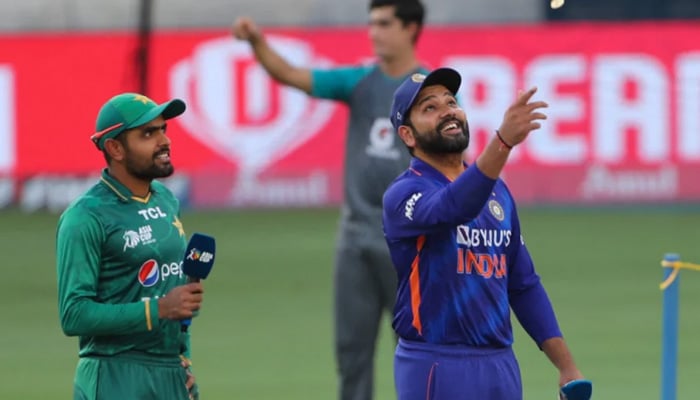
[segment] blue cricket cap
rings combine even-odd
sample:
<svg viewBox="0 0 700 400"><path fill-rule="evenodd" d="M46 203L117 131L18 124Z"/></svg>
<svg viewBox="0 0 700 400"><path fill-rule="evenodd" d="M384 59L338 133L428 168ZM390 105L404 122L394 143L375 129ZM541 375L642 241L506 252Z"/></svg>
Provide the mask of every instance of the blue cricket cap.
<svg viewBox="0 0 700 400"><path fill-rule="evenodd" d="M456 70L449 68L439 68L426 75L418 73L413 74L402 83L394 93L390 118L392 125L396 131L400 125L405 125L405 119L419 92L425 87L437 85L444 85L452 94L456 96L461 83L461 77Z"/></svg>

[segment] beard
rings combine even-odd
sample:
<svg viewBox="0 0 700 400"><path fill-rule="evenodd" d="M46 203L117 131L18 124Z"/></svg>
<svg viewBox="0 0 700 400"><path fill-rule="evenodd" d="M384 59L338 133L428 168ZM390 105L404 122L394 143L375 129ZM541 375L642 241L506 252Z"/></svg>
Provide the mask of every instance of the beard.
<svg viewBox="0 0 700 400"><path fill-rule="evenodd" d="M125 161L125 166L128 173L138 179L145 181L151 181L155 179L168 177L174 173L174 167L171 162L162 163L162 165L158 165L156 157L158 153L155 154L152 159L145 163L137 159L132 152L127 150Z"/></svg>
<svg viewBox="0 0 700 400"><path fill-rule="evenodd" d="M427 132L419 132L412 126L416 143L416 147L429 154L439 155L444 154L459 154L468 148L470 136L469 128L466 121L462 122L455 118L447 118L439 123L434 130ZM440 131L448 124L456 122L461 131L460 134L447 136L441 134Z"/></svg>

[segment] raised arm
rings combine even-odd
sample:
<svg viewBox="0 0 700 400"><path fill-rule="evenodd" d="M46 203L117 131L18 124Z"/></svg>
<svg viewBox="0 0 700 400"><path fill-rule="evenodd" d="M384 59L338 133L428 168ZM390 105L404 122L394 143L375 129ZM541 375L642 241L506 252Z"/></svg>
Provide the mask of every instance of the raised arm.
<svg viewBox="0 0 700 400"><path fill-rule="evenodd" d="M521 92L516 100L506 111L501 125L496 134L476 160L476 166L488 177L495 179L499 176L506 163L510 150L526 139L530 132L540 128L541 124L536 121L546 119L546 115L536 110L549 106L545 101L529 101L538 89L534 87L527 91Z"/></svg>
<svg viewBox="0 0 700 400"><path fill-rule="evenodd" d="M506 164L511 149L526 139L530 132L540 127L538 120L545 120L547 116L537 110L548 106L546 102L540 101L529 102L537 89L533 87L527 91L520 93L517 99L505 112L502 124L494 138L486 147L474 163L452 182L443 187L438 187L419 179L407 179L392 186L384 195L384 218L386 233L390 238L409 237L427 233L470 221L478 215L488 199L499 175Z"/></svg>
<svg viewBox="0 0 700 400"><path fill-rule="evenodd" d="M249 42L257 60L270 75L274 79L283 84L297 88L311 95L312 87L312 75L310 69L297 67L290 64L276 51L270 47L262 32L251 18L247 17L240 17L234 22L232 28L232 33L235 38Z"/></svg>
<svg viewBox="0 0 700 400"><path fill-rule="evenodd" d="M477 216L490 195L496 181L484 175L475 165L472 165L454 181L445 186L438 186L422 178L408 179L396 183L386 192L383 200L384 204L384 223L387 236L391 238L410 237L441 230L446 227L455 226L460 223L466 223Z"/></svg>

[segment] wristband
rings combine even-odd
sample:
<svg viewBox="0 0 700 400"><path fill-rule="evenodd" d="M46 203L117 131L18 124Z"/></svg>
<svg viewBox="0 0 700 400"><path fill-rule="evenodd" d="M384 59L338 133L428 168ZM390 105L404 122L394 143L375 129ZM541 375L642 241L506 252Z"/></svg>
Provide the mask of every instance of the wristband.
<svg viewBox="0 0 700 400"><path fill-rule="evenodd" d="M507 150L511 150L513 147L513 146L508 144L503 138L500 133L499 130L496 130L497 137L499 140L501 144L501 150L504 146Z"/></svg>

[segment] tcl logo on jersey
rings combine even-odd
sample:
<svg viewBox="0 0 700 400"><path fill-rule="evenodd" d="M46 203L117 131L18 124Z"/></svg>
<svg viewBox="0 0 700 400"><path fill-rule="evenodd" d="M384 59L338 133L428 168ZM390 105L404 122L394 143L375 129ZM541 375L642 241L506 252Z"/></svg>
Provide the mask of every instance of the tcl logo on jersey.
<svg viewBox="0 0 700 400"><path fill-rule="evenodd" d="M167 214L160 210L160 208L156 206L157 207L150 207L146 209L138 211L138 214L142 216L145 220L149 220L161 218L167 216Z"/></svg>
<svg viewBox="0 0 700 400"><path fill-rule="evenodd" d="M150 287L156 284L159 280L164 281L171 276L177 276L179 279L182 275L182 263L166 263L159 266L158 262L152 258L143 263L138 272L138 279L140 284L145 287Z"/></svg>

